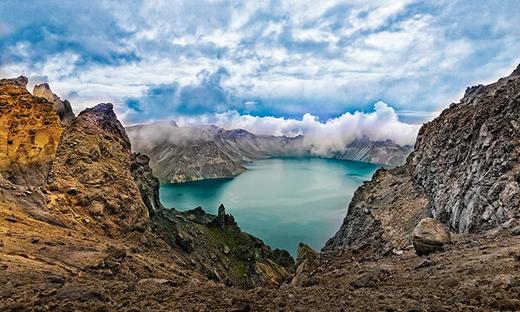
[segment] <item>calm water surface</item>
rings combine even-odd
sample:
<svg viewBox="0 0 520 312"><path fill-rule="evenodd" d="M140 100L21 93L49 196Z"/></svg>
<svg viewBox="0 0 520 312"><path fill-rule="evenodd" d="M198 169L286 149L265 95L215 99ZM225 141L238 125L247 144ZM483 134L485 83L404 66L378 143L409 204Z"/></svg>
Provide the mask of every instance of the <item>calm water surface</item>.
<svg viewBox="0 0 520 312"><path fill-rule="evenodd" d="M257 161L247 166L249 170L234 179L210 180L179 184L166 184L161 186L160 193L163 204L167 207L173 207L179 210L188 210L200 206L207 212L215 214L220 203L224 204L227 212L234 216L242 230L255 235L274 248L282 248L288 250L294 255L299 241L305 242L317 250L338 230L346 213L347 206L355 190L364 180L368 180L379 166L360 162L313 158L299 158L297 159L272 159Z"/></svg>

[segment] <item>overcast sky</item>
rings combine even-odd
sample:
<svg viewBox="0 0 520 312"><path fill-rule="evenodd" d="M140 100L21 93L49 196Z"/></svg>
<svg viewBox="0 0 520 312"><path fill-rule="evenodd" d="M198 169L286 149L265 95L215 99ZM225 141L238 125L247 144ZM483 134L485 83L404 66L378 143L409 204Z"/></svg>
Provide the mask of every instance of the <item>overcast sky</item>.
<svg viewBox="0 0 520 312"><path fill-rule="evenodd" d="M32 83L49 82L55 92L71 101L76 111L101 102L113 102L125 125L156 120L191 118L195 120L218 116L272 117L302 121L305 114L320 123L356 111L375 115L377 103L385 103L396 115L400 123L419 123L430 119L441 110L460 98L468 85L493 81L511 72L520 60L520 1L440 1L366 1L195 1L21 1L1 0L0 5L0 76L27 75Z"/></svg>

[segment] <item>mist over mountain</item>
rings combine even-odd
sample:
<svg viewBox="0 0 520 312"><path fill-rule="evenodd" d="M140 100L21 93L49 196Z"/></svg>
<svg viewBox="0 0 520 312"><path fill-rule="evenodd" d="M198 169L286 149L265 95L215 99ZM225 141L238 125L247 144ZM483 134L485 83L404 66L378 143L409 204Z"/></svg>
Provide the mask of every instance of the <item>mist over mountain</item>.
<svg viewBox="0 0 520 312"><path fill-rule="evenodd" d="M361 161L396 166L404 163L411 150L411 145L400 145L387 138L376 141L361 132L327 137L328 132L342 126L347 128L351 125L346 121L337 125L330 121L324 125L315 120L308 123L305 119L299 123L294 121L293 136L281 135L257 135L243 129L235 129L227 130L214 125L197 125L192 120L186 124L186 119L180 122L186 126L180 126L174 121L167 121L128 127L126 129L132 144L133 151L149 155L151 159L150 164L155 174L162 183L173 183L207 179L233 177L245 171L244 163L272 157L319 157ZM350 117L359 121L364 119L357 114ZM377 120L366 122L370 126L377 124ZM283 131L289 128L278 127L278 131ZM294 135L300 132L308 133L309 137L301 134ZM367 127L368 132L379 129ZM283 124L284 120L279 119L274 121ZM253 122L253 126L263 126ZM301 125L307 127L298 129ZM347 119L350 115L345 113Z"/></svg>
<svg viewBox="0 0 520 312"><path fill-rule="evenodd" d="M194 116L179 116L175 118L175 124L187 129L177 129L174 137L169 135L170 128L168 122L156 122L154 130L144 129L143 136L147 136L152 139L160 139L164 135L168 136L168 140L175 140L175 143L194 136L192 128L208 125L214 125L227 130L243 129L257 135L296 137L302 135L303 139L299 141L301 148L316 156L327 156L333 153L344 151L349 144L355 141L370 141L374 142L389 141L401 146L413 145L420 125L408 124L400 121L394 108L381 101L374 104L373 112L364 113L357 111L353 113L345 113L338 117L327 120L323 122L317 117L309 113L305 114L301 119L295 119L269 116L263 117L248 115L242 115L235 111L217 114L205 114Z"/></svg>

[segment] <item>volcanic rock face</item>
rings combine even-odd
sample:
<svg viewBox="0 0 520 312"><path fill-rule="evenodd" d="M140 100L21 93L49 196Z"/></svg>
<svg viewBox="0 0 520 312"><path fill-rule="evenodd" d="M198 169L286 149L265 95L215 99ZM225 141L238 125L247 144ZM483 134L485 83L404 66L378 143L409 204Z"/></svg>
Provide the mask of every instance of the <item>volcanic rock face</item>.
<svg viewBox="0 0 520 312"><path fill-rule="evenodd" d="M501 79L495 83L478 89L463 98L460 103L453 105L442 113L439 118L423 126L418 136L416 150L410 160L415 185L430 197L429 210L431 214L457 232L476 232L495 227L509 219L519 217L520 193L520 75L514 75Z"/></svg>
<svg viewBox="0 0 520 312"><path fill-rule="evenodd" d="M231 215L225 213L224 208L219 216L208 215L201 209L185 213L165 209L159 201L159 181L152 175L147 155L132 154L129 138L113 111L112 105L103 103L80 113L77 118L60 124L59 116L49 101L31 94L25 89L27 78L0 80L1 138L5 139L4 148L0 149L0 233L5 233L0 240L0 278L3 282L21 277L31 283L35 277L47 277L51 272L50 283L65 286L56 299L100 298L99 291L84 291L81 287L66 285L63 275L72 274L71 280L75 283L80 275L95 283L109 276L134 283L143 279L142 286L157 283L163 285L186 284L186 276L201 284L211 280L229 285L249 288L261 285L277 286L288 278L294 264L287 252L272 249L260 240L241 231ZM222 227L212 225L223 218ZM158 277L176 278L176 282L165 280ZM5 262L9 263L7 272L3 269ZM1 285L0 294L4 294L5 285ZM0 311L4 307L0 301Z"/></svg>
<svg viewBox="0 0 520 312"><path fill-rule="evenodd" d="M53 108L55 112L59 115L60 119L61 120L66 123L70 122L75 116L72 110L71 103L67 100L62 101L59 96L53 93L47 83L44 83L39 85L35 85L33 91L33 95L46 99L49 103L53 104Z"/></svg>
<svg viewBox="0 0 520 312"><path fill-rule="evenodd" d="M48 180L50 188L53 192L49 197L50 201L50 207L59 211L72 211L83 217L78 221L95 230L113 236L133 230L144 230L149 222L147 209L140 195L140 191L131 173L130 168L133 158L130 148L130 143L122 126L113 111L111 104L100 104L95 107L84 111L65 129Z"/></svg>
<svg viewBox="0 0 520 312"><path fill-rule="evenodd" d="M42 98L34 97L26 90L27 78L21 77L15 79L0 79L0 170L3 177L15 184L29 187L38 186L44 184L58 145L62 130L58 116L54 113L52 105Z"/></svg>
<svg viewBox="0 0 520 312"><path fill-rule="evenodd" d="M445 245L444 252L431 254L427 259L419 259L412 248L394 249L409 245L413 227L433 221L420 222L429 212L438 211L434 204L441 184L425 190L425 181L444 181L437 167L444 163L446 168L464 176L464 168L452 168L450 159L427 168L422 157L429 155L426 151L444 143L437 141L435 146L426 145L430 134L423 132L416 159L410 155L407 165L390 170L380 170L356 192L341 230L327 245L327 251L317 254L302 244L299 251L299 269L294 282L275 289L259 285L277 285L287 280L294 263L285 251L272 250L258 239L240 231L233 217L221 207L217 216L207 214L200 208L185 212L163 209L157 202L157 181L150 173L146 156L130 154L128 142L109 105L102 105L84 113L63 132L57 155L48 154L54 161L49 184L31 186L15 184L0 177L0 311L116 311L128 309L163 311L338 311L520 311L520 281L518 274L520 255L519 220L514 215L519 205L508 208L508 220L492 231L481 231L495 225L494 221L476 224L472 233L452 235L452 244ZM465 180L465 190L471 190L475 183L496 188L499 194L507 194L511 172L519 162L516 158L518 137L497 126L486 125L491 134L509 135L509 143L493 135L491 145L477 143L482 125L476 127L469 121L458 126L471 132L466 139L455 136L448 138L455 140L475 140L460 152L460 160L480 159L481 155L473 150L494 148L486 172L468 162L459 162L460 166L471 166L483 179L452 177L453 185ZM30 124L30 119L53 115L58 127L58 117L46 101L42 108L26 104L36 100L21 87L27 80L19 79L8 82L9 93L0 94L1 101L22 95L11 108L19 112L21 106L29 109L14 117L21 124ZM507 106L516 105L518 76L511 76L505 83L507 91L497 92L496 101L508 100L503 117L515 130L514 113ZM119 222L108 210L96 217L90 210L91 201L76 201L84 196L93 200L111 200L121 211ZM504 120L492 118L500 112L491 98L464 112L489 111L487 117L504 126ZM126 220L138 214L153 216L145 229L129 227ZM136 195L134 202L141 208L126 211L123 185ZM465 99L491 92L494 85L470 89ZM513 159L507 170L494 171L495 159ZM444 126L443 120L459 109L450 108L436 122ZM511 196L498 198L507 207L506 199L515 203L517 191ZM8 168L0 168L1 175L16 178ZM107 174L101 158L111 165L112 172ZM126 235L109 236L111 228ZM48 162L29 161L34 165L48 166ZM449 227L451 218L461 218L449 215L443 222ZM33 208L48 214L35 217ZM493 192L487 192L482 198L493 198ZM109 188L104 179L118 185ZM0 156L6 159L7 149L3 149ZM250 290L227 286L255 287ZM91 168L92 179L84 179ZM462 196L459 191L445 196ZM113 198L105 197L100 192L110 193ZM430 232L421 230L417 237ZM116 162L121 155L121 165Z"/></svg>
<svg viewBox="0 0 520 312"><path fill-rule="evenodd" d="M517 68L512 75L487 86L478 86L469 88L460 103L453 104L436 119L422 127L419 133L414 151L408 158L404 166L390 170L379 170L371 181L366 183L357 191L350 204L344 223L336 235L327 242L324 251L348 246L359 247L367 244L382 247L396 246L401 247L409 245L411 231L423 216L430 215L455 232L481 232L520 217L520 73Z"/></svg>
<svg viewBox="0 0 520 312"><path fill-rule="evenodd" d="M150 217L154 216L159 211L165 208L160 201L159 190L159 182L152 173L152 170L149 166L150 157L138 153L134 153L131 165L131 171L134 178L137 183L143 200L148 210Z"/></svg>

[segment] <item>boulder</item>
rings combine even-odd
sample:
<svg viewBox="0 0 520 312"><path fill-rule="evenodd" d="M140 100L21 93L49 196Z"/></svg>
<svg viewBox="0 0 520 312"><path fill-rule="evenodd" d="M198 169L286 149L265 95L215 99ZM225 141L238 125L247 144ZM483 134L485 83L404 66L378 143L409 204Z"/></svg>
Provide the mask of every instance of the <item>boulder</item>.
<svg viewBox="0 0 520 312"><path fill-rule="evenodd" d="M441 250L445 244L451 243L451 238L450 234L444 227L440 222L432 218L424 218L416 226L413 231L413 236L412 241L417 254L420 256L425 255Z"/></svg>
<svg viewBox="0 0 520 312"><path fill-rule="evenodd" d="M374 287L380 283L387 280L391 276L393 269L388 266L379 266L381 267L376 267L369 270L360 274L352 283L351 281L351 286L356 289L363 288L369 288Z"/></svg>
<svg viewBox="0 0 520 312"><path fill-rule="evenodd" d="M301 242L300 242L298 246L297 254L296 267L296 271L294 276L291 282L291 285L298 286L304 286L304 285L309 277L309 272L311 268L315 263L318 256L318 253L309 246Z"/></svg>

